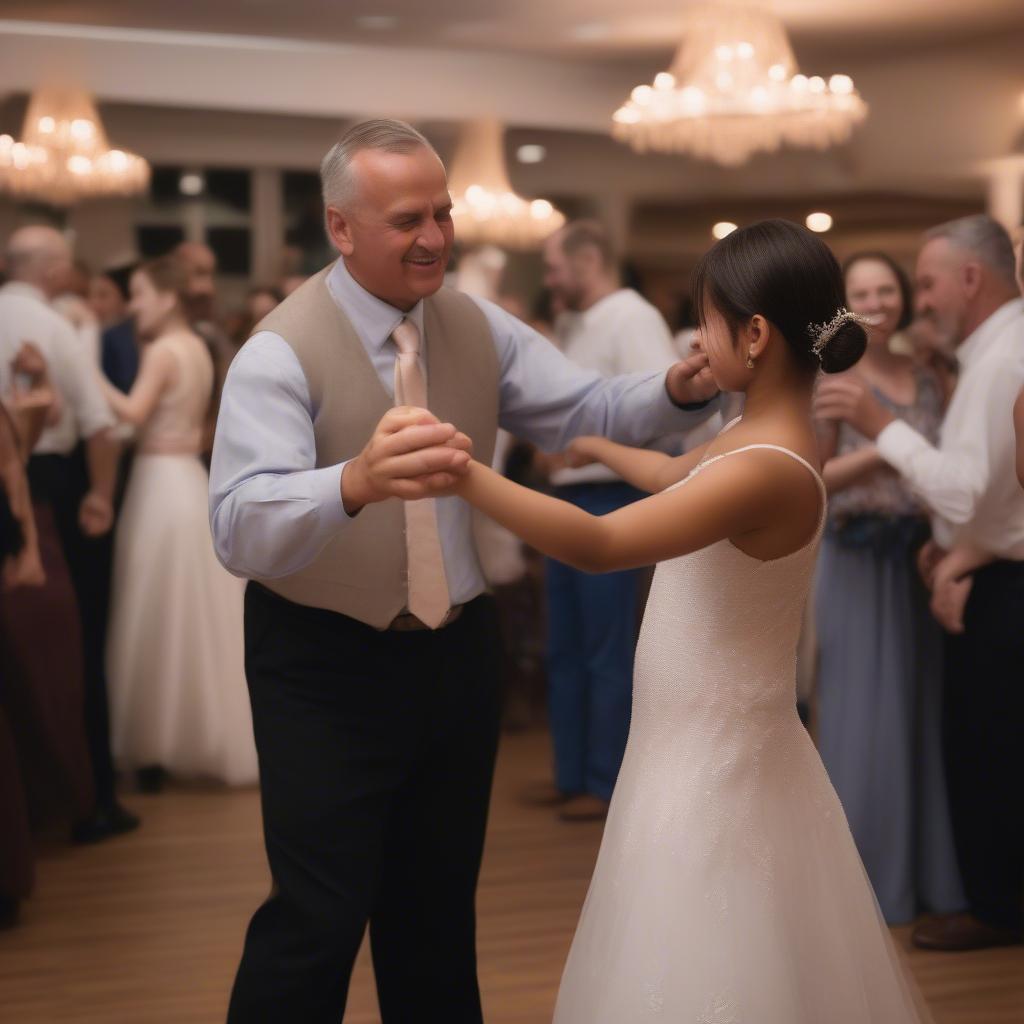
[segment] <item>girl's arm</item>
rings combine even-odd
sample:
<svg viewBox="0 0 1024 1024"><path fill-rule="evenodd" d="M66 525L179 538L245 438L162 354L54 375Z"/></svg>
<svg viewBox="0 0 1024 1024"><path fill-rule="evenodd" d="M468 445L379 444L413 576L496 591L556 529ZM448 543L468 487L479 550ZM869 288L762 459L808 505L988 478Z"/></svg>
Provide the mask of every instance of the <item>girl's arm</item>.
<svg viewBox="0 0 1024 1024"><path fill-rule="evenodd" d="M129 394L125 394L103 377L102 382L105 395L117 418L137 426L143 424L153 412L162 391L172 382L176 367L173 354L160 344L149 346L143 350L138 376Z"/></svg>
<svg viewBox="0 0 1024 1024"><path fill-rule="evenodd" d="M475 461L452 490L544 554L584 571L598 573L648 565L694 551L721 540L747 534L779 521L780 509L792 506L794 487L808 472L788 457L766 451L736 455L693 478L684 487L645 499L598 518L568 503L519 486Z"/></svg>
<svg viewBox="0 0 1024 1024"><path fill-rule="evenodd" d="M847 489L857 484L881 471L891 470L887 463L882 459L874 445L867 446L830 459L824 464L823 477L830 496Z"/></svg>
<svg viewBox="0 0 1024 1024"><path fill-rule="evenodd" d="M680 456L674 457L661 452L624 446L600 437L582 437L574 440L567 450L569 464L573 466L583 465L589 462L600 462L638 489L654 494L658 493L684 477L697 465L707 449L707 444L699 446Z"/></svg>

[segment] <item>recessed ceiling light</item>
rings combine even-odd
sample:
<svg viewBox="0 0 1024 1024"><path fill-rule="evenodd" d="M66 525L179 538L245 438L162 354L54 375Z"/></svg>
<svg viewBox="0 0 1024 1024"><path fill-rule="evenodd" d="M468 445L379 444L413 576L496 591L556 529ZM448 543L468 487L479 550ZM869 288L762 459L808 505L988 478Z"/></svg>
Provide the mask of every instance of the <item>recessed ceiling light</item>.
<svg viewBox="0 0 1024 1024"><path fill-rule="evenodd" d="M188 196L198 196L203 192L205 185L205 181L203 175L195 172L188 172L181 175L179 181L179 189L182 194Z"/></svg>
<svg viewBox="0 0 1024 1024"><path fill-rule="evenodd" d="M607 38L611 35L611 29L608 24L601 22L591 22L582 24L575 26L570 30L569 35L573 38L579 41L592 41L601 40Z"/></svg>
<svg viewBox="0 0 1024 1024"><path fill-rule="evenodd" d="M712 232L713 237L719 240L723 239L737 229L737 225L732 222L726 222L725 221L715 223L712 228Z"/></svg>
<svg viewBox="0 0 1024 1024"><path fill-rule="evenodd" d="M516 154L517 159L520 163L529 164L539 163L544 160L546 153L546 148L538 144L525 144L518 147Z"/></svg>
<svg viewBox="0 0 1024 1024"><path fill-rule="evenodd" d="M398 16L390 15L363 15L355 17L355 22L358 27L369 30L380 31L390 30L396 27L398 23Z"/></svg>
<svg viewBox="0 0 1024 1024"><path fill-rule="evenodd" d="M828 213L822 212L813 212L807 216L805 223L808 229L819 233L823 233L829 231L833 225L833 219Z"/></svg>

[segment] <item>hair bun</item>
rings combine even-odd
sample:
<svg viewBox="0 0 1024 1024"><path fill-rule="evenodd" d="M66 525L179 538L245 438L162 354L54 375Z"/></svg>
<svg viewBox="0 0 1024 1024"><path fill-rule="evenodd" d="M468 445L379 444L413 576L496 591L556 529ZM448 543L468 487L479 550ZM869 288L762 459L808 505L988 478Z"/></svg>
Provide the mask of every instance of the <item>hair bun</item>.
<svg viewBox="0 0 1024 1024"><path fill-rule="evenodd" d="M822 371L828 374L839 373L849 369L857 363L864 353L867 345L867 336L863 327L855 321L847 320L839 325L820 353L820 358Z"/></svg>

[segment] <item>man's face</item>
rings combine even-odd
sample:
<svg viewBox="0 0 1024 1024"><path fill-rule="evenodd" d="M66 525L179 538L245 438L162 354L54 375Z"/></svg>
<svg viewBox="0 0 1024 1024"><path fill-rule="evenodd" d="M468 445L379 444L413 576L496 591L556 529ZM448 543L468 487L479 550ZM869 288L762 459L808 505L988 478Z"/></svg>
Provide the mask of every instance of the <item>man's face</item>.
<svg viewBox="0 0 1024 1024"><path fill-rule="evenodd" d="M923 247L918 257L916 269L916 310L919 316L929 322L941 344L952 347L961 343L965 337L964 329L970 296L967 285L966 254L954 247L946 238L929 240Z"/></svg>
<svg viewBox="0 0 1024 1024"><path fill-rule="evenodd" d="M575 264L565 251L560 237L557 233L546 241L543 251L543 284L568 310L577 311L581 308L583 291Z"/></svg>
<svg viewBox="0 0 1024 1024"><path fill-rule="evenodd" d="M45 257L45 274L43 290L50 299L70 290L74 270L70 248L62 238L57 238L47 249Z"/></svg>
<svg viewBox="0 0 1024 1024"><path fill-rule="evenodd" d="M454 238L450 199L444 167L432 150L421 146L409 153L391 153L368 148L356 154L351 163L356 192L340 207L328 204L327 217L328 231L354 278L369 292L398 309L409 310L422 299L433 294L442 286Z"/></svg>
<svg viewBox="0 0 1024 1024"><path fill-rule="evenodd" d="M216 290L215 277L217 268L215 254L207 246L195 244L183 249L181 257L187 271L185 297L189 319L194 322L213 318Z"/></svg>

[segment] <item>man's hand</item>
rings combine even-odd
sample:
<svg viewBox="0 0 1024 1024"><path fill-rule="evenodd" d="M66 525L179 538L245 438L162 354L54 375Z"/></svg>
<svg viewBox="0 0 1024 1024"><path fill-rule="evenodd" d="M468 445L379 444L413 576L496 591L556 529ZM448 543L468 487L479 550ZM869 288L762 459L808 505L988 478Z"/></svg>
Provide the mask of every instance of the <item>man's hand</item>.
<svg viewBox="0 0 1024 1024"><path fill-rule="evenodd" d="M87 537L100 537L109 531L113 524L113 506L109 499L94 491L90 491L83 498L79 508L79 527Z"/></svg>
<svg viewBox="0 0 1024 1024"><path fill-rule="evenodd" d="M857 374L848 374L839 379L821 381L815 394L813 415L816 419L825 420L844 421L868 439L875 440L880 432L896 419L877 399Z"/></svg>
<svg viewBox="0 0 1024 1024"><path fill-rule="evenodd" d="M9 591L21 587L39 587L46 583L46 575L37 546L26 545L18 554L7 559L0 568L0 590Z"/></svg>
<svg viewBox="0 0 1024 1024"><path fill-rule="evenodd" d="M341 495L346 512L353 516L365 505L392 497L413 500L446 493L467 470L471 460L472 442L451 424L441 423L429 411L410 407L396 407L385 414L362 452L347 464L342 474Z"/></svg>
<svg viewBox="0 0 1024 1024"><path fill-rule="evenodd" d="M707 356L702 352L698 352L693 355L676 363L666 373L666 388L671 399L677 405L687 405L707 402L718 394L719 389L711 373Z"/></svg>
<svg viewBox="0 0 1024 1024"><path fill-rule="evenodd" d="M919 574L926 587L931 590L934 584L936 570L940 562L948 555L948 551L939 546L934 540L928 540L918 552L916 560Z"/></svg>
<svg viewBox="0 0 1024 1024"><path fill-rule="evenodd" d="M969 574L961 579L941 578L938 573L935 580L931 603L931 610L934 617L947 632L957 635L965 632L963 620L964 612L973 584L973 578Z"/></svg>
<svg viewBox="0 0 1024 1024"><path fill-rule="evenodd" d="M22 375L30 380L32 387L43 386L47 381L47 364L45 358L35 344L30 341L23 341L17 353L11 363L11 371L17 376Z"/></svg>
<svg viewBox="0 0 1024 1024"><path fill-rule="evenodd" d="M595 452L596 443L605 439L589 436L576 437L571 441L563 454L564 464L571 468L577 468L595 463L599 460Z"/></svg>

